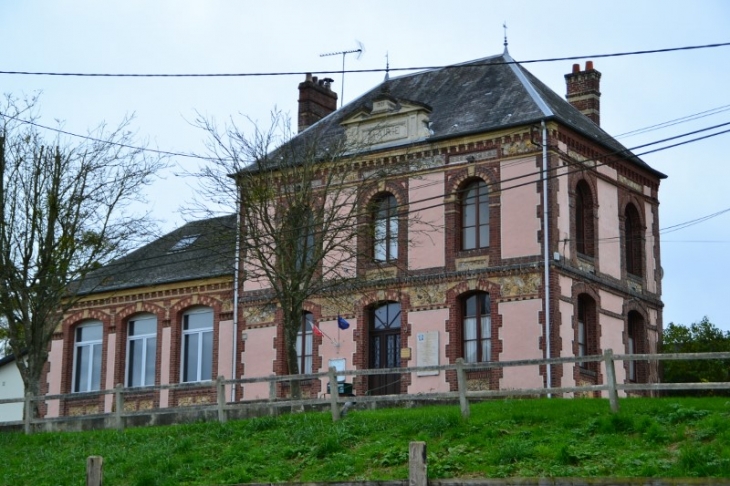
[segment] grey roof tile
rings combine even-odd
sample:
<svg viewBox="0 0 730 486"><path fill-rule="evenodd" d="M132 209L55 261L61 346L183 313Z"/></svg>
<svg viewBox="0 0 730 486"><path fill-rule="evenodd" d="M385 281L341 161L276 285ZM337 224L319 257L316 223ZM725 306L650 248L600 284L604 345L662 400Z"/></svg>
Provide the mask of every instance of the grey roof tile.
<svg viewBox="0 0 730 486"><path fill-rule="evenodd" d="M345 135L340 123L357 111L371 109L373 100L385 92L394 98L422 104L430 108L430 117L432 134L429 140L434 141L474 133L485 132L514 126L537 123L543 120L555 119L607 148L611 151L621 153L638 166L661 178L667 176L653 169L552 90L505 53L460 64L396 77L392 77L308 128L292 139L291 146L310 147L314 140L341 139ZM274 157L269 163L276 165Z"/></svg>
<svg viewBox="0 0 730 486"><path fill-rule="evenodd" d="M117 290L230 275L234 273L236 222L236 215L226 216L191 222L109 264L91 273L78 289L78 293L83 294Z"/></svg>

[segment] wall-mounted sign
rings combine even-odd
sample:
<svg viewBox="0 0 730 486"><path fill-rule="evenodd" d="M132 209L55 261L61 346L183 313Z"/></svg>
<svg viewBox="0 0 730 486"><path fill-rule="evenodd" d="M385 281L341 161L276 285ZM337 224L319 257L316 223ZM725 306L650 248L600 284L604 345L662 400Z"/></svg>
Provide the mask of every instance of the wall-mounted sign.
<svg viewBox="0 0 730 486"><path fill-rule="evenodd" d="M439 348L438 331L431 331L427 332L420 332L416 334L416 366L434 366L439 365ZM438 370L432 371L421 371L417 372L417 376L431 376L440 374Z"/></svg>

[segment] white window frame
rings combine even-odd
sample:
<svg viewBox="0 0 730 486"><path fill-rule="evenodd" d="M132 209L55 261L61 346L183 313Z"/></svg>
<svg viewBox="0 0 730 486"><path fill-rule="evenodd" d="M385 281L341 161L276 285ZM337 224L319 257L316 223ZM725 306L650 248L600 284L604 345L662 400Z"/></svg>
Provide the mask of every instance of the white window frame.
<svg viewBox="0 0 730 486"><path fill-rule="evenodd" d="M374 229L373 236L373 246L374 260L378 262L383 262L394 261L398 259L398 241L399 221L397 211L397 202L396 197L389 193L385 193L376 200L373 216Z"/></svg>
<svg viewBox="0 0 730 486"><path fill-rule="evenodd" d="M628 361L628 368L629 366L628 377L629 381L636 382L636 363L633 359ZM635 339L633 335L629 333L628 340L628 350L627 354L631 355L635 354Z"/></svg>
<svg viewBox="0 0 730 486"><path fill-rule="evenodd" d="M95 363L94 357L97 346L103 353L103 323L100 321L91 321L80 325L74 329L74 339L72 389L74 393L82 393L86 392L99 391L101 387L101 368L103 357L99 358L99 363ZM88 347L89 351L88 355L89 359L88 367L85 371L86 377L86 389L82 390L78 379L77 373L79 365L78 358L79 350L84 347ZM88 328L97 327L101 330L102 337L98 339L90 339L83 341L78 341L77 336L80 329ZM99 384L96 388L93 383L94 373L95 371L98 375Z"/></svg>
<svg viewBox="0 0 730 486"><path fill-rule="evenodd" d="M213 340L213 311L211 308L203 307L190 310L184 313L181 325L182 329L181 348L181 358L180 383L192 383L212 380L213 348L212 342ZM189 357L185 354L185 347L186 339L194 335L198 336L198 344L196 352L197 362L196 375L193 379L189 377L185 381L185 373ZM185 327L191 315L198 315L200 314L210 314L210 326L198 329L186 330ZM206 359L210 359L211 369L211 377L207 378L202 378L203 364ZM209 356L206 356L206 351L203 346L205 334L211 333L211 347Z"/></svg>
<svg viewBox="0 0 730 486"><path fill-rule="evenodd" d="M125 376L125 383L127 387L132 387L130 372L130 367L132 364L130 353L133 341L138 342L142 350L142 363L140 369L140 384L135 386L141 387L148 386L154 386L154 376L151 383L146 383L147 370L150 365L155 373L156 371L156 350L155 356L148 360L147 351L148 340L154 339L156 349L157 329L157 319L155 315L151 314L142 314L136 316L128 321L127 326L127 336ZM151 320L155 322L155 332L151 333L131 335L129 331L131 324L147 320Z"/></svg>
<svg viewBox="0 0 730 486"><path fill-rule="evenodd" d="M462 330L463 334L462 339L463 355L464 361L468 363L487 362L491 360L491 305L490 294L483 292L476 292L463 298L461 303L463 310ZM476 314L472 316L466 316L466 309L467 303L470 298L475 298L475 310ZM479 300L484 297L486 301L483 306Z"/></svg>
<svg viewBox="0 0 730 486"><path fill-rule="evenodd" d="M308 312L304 312L302 316L302 325L298 331L296 343L297 357L297 367L300 374L311 374L313 369L313 335L314 317L312 313Z"/></svg>
<svg viewBox="0 0 730 486"><path fill-rule="evenodd" d="M578 357L582 357L586 356L586 323L579 319L578 324ZM586 362L582 362L579 364L583 367L586 367Z"/></svg>
<svg viewBox="0 0 730 486"><path fill-rule="evenodd" d="M460 215L461 223L460 229L461 235L461 251L467 251L488 248L490 241L490 226L489 189L485 181L481 179L470 181L463 189L463 193L461 201ZM470 219L468 215L469 208L472 208L473 213Z"/></svg>

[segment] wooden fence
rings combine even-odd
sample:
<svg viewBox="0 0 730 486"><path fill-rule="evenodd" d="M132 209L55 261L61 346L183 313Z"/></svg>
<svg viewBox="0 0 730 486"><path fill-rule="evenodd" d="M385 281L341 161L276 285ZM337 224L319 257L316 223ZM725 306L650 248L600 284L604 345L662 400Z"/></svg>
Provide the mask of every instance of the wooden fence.
<svg viewBox="0 0 730 486"><path fill-rule="evenodd" d="M615 361L717 360L730 360L730 352L710 353L642 354L616 355L609 348L603 355L479 363L465 363L460 358L455 364L385 369L340 370L330 369L326 372L302 375L230 379L219 378L214 381L167 385L139 388L128 388L118 385L113 389L94 392L36 396L27 394L25 398L3 399L0 404L24 402L23 429L30 434L35 426L59 420L83 420L104 415L106 426L123 429L125 425L125 418L136 415L168 413L175 408L160 408L142 411L125 411L125 394L151 393L162 390L216 390L216 404L197 405L193 407L177 407L178 410L198 410L215 411L219 422L227 421L231 412L254 406L265 409L271 414L277 413L280 408L329 407L334 421L340 420L343 402L371 404L423 401L458 401L462 416L467 419L470 414L469 400L515 396L547 396L570 393L606 392L612 413L619 412L618 392L653 392L667 390L730 390L730 382L700 383L616 383ZM605 383L600 384L551 388L532 388L472 391L467 389L467 372L522 366L542 366L587 362L603 362L605 366ZM338 376L365 376L383 374L404 374L428 371L446 371L455 370L457 378L457 391L451 392L365 396L340 396L338 389ZM93 398L113 394L113 411L109 414L95 414L75 417L41 418L32 417L33 403L55 400ZM277 397L277 383L300 380L326 379L331 383L329 396L296 400ZM269 400L255 402L250 401L228 402L226 398L226 386L236 386L264 382L269 382Z"/></svg>
<svg viewBox="0 0 730 486"><path fill-rule="evenodd" d="M711 486L730 486L730 480L723 478L607 478L600 477L588 478L571 477L555 478L508 478L428 479L428 466L427 443L419 441L409 442L408 467L408 480L327 482L311 483L287 483L292 486L449 486ZM103 486L103 458L99 456L91 456L87 458L86 477L86 486ZM272 486L272 483L250 483L246 486Z"/></svg>

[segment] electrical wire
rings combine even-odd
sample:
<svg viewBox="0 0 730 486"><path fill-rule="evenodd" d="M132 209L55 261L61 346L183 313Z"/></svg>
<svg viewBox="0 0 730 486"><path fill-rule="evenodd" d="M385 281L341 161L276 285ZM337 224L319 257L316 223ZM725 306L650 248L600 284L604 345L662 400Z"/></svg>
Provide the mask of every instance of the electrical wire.
<svg viewBox="0 0 730 486"><path fill-rule="evenodd" d="M162 155L185 157L211 161L221 159L208 158L196 155L170 151L153 149L114 142L85 135L78 134L64 130L43 125L33 121L21 119L17 117L0 112L0 117L16 121L22 124L27 124L42 129L73 137L84 139L89 141L101 143L137 151L142 151L154 153Z"/></svg>
<svg viewBox="0 0 730 486"><path fill-rule="evenodd" d="M721 113L730 110L730 105L725 105L714 108L661 123L642 128L616 135L614 138L625 138L672 126L682 123L693 121L709 116Z"/></svg>
<svg viewBox="0 0 730 486"><path fill-rule="evenodd" d="M81 135L55 128L45 126L31 121L25 120L6 114L0 113L1 116L23 123L29 124L36 127L60 133L67 135L102 143L110 143L109 141L88 136ZM168 151L151 149L116 143L111 143L126 148L148 151L164 155L173 156L179 156L204 160L216 160L215 158L183 153ZM726 105L715 109L702 112L648 127L642 130L647 131L656 127L668 126L674 122L691 119L700 115L713 114L728 108L730 105ZM725 123L687 133L685 134L667 138L659 141L641 145L633 148L632 150L683 137L693 134L728 125L729 123ZM651 153L711 137L727 132L727 130L722 132L710 135L645 152L639 155ZM402 204L402 206L407 206L428 200L446 197L443 193L432 197L416 201L412 201ZM503 184L512 180L534 176L540 174L540 171L529 174L527 174L514 178L501 180L499 184ZM503 191L516 188L535 183L537 181L530 181L525 183L509 187L502 190ZM442 203L436 205L416 208L414 211L421 211L440 206ZM419 188L426 187L433 184L442 184L441 180L430 183L426 183L413 188ZM655 52L665 52L668 50L661 50L659 51L637 51L638 53ZM694 48L707 47L709 46L695 46L687 48ZM555 58L552 60L564 60L569 58ZM512 164L521 163L525 163L525 161L517 161ZM685 48L676 48L670 50L681 50ZM613 155L626 152L626 151L616 152ZM626 55L630 53L616 54L619 55ZM168 255L160 255L159 258L164 257ZM586 170L582 166L579 170ZM600 164L593 167L597 167L605 164ZM719 46L720 45L712 45L708 47ZM628 134L638 132L638 131L626 133ZM613 154L606 154L605 157ZM539 62L537 61L527 61L530 62ZM398 214L404 214L402 211Z"/></svg>
<svg viewBox="0 0 730 486"><path fill-rule="evenodd" d="M667 230L674 231L702 222L730 211L730 207L728 209L669 227L661 229L660 233ZM582 164L576 169L562 172L547 176L548 180L570 175L579 172L583 172L588 169L592 170L610 163L606 162L596 164L589 168ZM660 151L701 140L710 137L730 132L729 130L690 140L645 152L639 155ZM446 205L446 201L439 201L438 203L428 206L412 209L408 208L404 211L398 211L398 216L408 216L413 213L436 208ZM394 207L407 207L417 203L437 199L445 199L450 194L440 194L435 196L400 204ZM533 173L503 180L498 183L487 183L488 187L506 182L518 180L527 177L533 177L542 173L538 171ZM161 258L170 257L169 253L135 260L135 265ZM501 193L513 189L536 183L540 180L532 180L501 189ZM115 266L127 266L131 264L121 259L117 262L111 262L105 265L105 269L111 268ZM208 250L221 247L218 243L203 247L197 246L194 251ZM601 159L628 152L633 149L626 149L601 156ZM610 237L597 240L603 243L614 241L618 241L619 237ZM191 257L190 259L176 260L175 263L184 263L198 260L198 257ZM169 265L168 262L152 266L146 265L144 269L161 267ZM676 136L660 140L653 143L654 144L677 138ZM557 167L549 170L555 172L565 169ZM108 274L103 277L108 278L115 274ZM645 147L652 144L644 144L640 147ZM352 217L343 217L342 219L352 219ZM699 130L688 133L696 133L703 130ZM673 229L681 226L681 228Z"/></svg>
<svg viewBox="0 0 730 486"><path fill-rule="evenodd" d="M454 69L476 67L486 65L524 64L578 60L589 58L608 58L673 52L724 47L730 46L730 42L647 50L632 51L616 53L583 55L547 58L519 61L511 61L479 63L433 66L415 66L399 68L390 67L373 69L358 69L346 70L318 71L318 74L374 73L390 71L413 71L443 69ZM113 77L136 78L195 78L218 77L256 77L306 75L312 72L301 71L236 73L100 73L56 72L11 71L0 71L0 74L13 75L80 77L102 77L109 78Z"/></svg>

